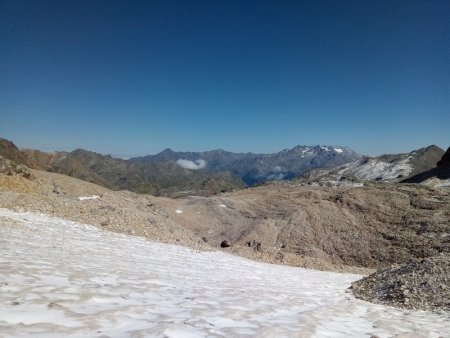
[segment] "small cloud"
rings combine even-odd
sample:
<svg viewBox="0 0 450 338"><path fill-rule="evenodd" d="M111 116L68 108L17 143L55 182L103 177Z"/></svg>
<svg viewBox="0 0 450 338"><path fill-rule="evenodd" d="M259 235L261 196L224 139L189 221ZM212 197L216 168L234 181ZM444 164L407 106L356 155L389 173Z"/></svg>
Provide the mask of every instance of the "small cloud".
<svg viewBox="0 0 450 338"><path fill-rule="evenodd" d="M285 178L285 174L281 173L273 173L267 176L268 181L269 180L283 180Z"/></svg>
<svg viewBox="0 0 450 338"><path fill-rule="evenodd" d="M195 160L197 161L193 161L182 159L180 159L176 161L176 164L186 169L195 170L197 170L202 169L206 167L206 161L201 159Z"/></svg>

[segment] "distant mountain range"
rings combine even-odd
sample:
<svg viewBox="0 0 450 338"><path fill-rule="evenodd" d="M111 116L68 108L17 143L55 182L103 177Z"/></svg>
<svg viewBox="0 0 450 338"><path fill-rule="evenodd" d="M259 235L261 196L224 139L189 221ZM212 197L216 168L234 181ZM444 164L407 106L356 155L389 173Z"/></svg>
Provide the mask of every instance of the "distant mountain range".
<svg viewBox="0 0 450 338"><path fill-rule="evenodd" d="M270 154L236 153L220 150L215 150L203 152L177 152L167 149L158 154L132 158L128 161L135 163L143 163L147 164L152 163L168 162L177 163L182 166L188 167L212 173L216 173L227 171L239 176L246 184L250 186L270 180L292 179L314 168L332 168L362 158L359 154L347 147L335 146L297 146L291 149L286 149L276 153Z"/></svg>
<svg viewBox="0 0 450 338"><path fill-rule="evenodd" d="M319 167L330 168L359 159L361 156L347 147L325 146L298 146L272 154L234 153L221 150L215 150L203 152L177 152L167 149L158 154L124 160L81 149L70 152L44 152L37 150L24 149L20 150L10 141L1 138L0 143L0 154L32 168L69 175L116 190L124 189L142 193L147 193L174 197L186 195L210 195L215 193L239 189L271 180L292 179L311 169Z"/></svg>
<svg viewBox="0 0 450 338"><path fill-rule="evenodd" d="M186 169L174 163L167 161L145 164L114 158L108 155L102 155L94 152L78 149L69 153L65 152L46 153L35 150L23 149L22 152L34 166L42 170L64 174L85 180L115 190L128 190L140 193L149 193L153 195L160 195L174 197L193 194L198 195L207 195L244 188L246 185L239 177L228 172L224 172L212 174L200 171Z"/></svg>
<svg viewBox="0 0 450 338"><path fill-rule="evenodd" d="M221 192L230 191L274 180L287 180L299 177L310 182L333 180L337 181L347 178L363 181L368 180L398 182L433 169L444 154L443 150L436 146L431 146L403 154L384 155L376 157L362 156L347 147L337 146L299 146L271 154L235 153L222 150L216 150L201 152L176 152L168 148L157 154L123 160L81 149L70 152L44 152L37 150L24 149L20 150L11 142L0 138L0 155L17 163L26 165L32 168L73 176L115 190L128 190L136 192L175 197L187 195L199 195L206 196Z"/></svg>

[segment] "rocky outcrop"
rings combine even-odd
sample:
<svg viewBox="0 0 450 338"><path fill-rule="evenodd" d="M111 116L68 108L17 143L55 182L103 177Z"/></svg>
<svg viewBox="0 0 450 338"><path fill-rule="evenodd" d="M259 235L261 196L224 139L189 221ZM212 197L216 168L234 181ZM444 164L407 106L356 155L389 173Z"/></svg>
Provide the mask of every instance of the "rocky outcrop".
<svg viewBox="0 0 450 338"><path fill-rule="evenodd" d="M13 161L6 159L2 156L0 156L0 174L4 174L8 176L19 175L27 179L32 179L35 177L32 173L29 169L29 168L22 164L18 164Z"/></svg>
<svg viewBox="0 0 450 338"><path fill-rule="evenodd" d="M423 259L398 267L381 270L363 279L353 283L351 289L356 297L371 302L404 308L410 309L431 310L443 310L450 311L450 254L443 254L438 256Z"/></svg>

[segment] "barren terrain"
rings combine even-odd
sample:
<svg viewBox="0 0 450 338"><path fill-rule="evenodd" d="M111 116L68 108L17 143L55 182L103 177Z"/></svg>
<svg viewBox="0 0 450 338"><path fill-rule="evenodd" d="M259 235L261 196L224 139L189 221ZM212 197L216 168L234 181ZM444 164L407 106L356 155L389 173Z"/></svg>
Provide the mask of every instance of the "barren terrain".
<svg viewBox="0 0 450 338"><path fill-rule="evenodd" d="M397 263L401 263L450 251L450 197L446 189L433 189L418 185L367 183L362 187L315 187L293 182L277 183L209 197L192 196L174 199L135 194L124 191L117 192L66 176L33 170L34 179L28 179L19 174L0 176L0 206L14 210L39 212L94 225L104 229L203 249L220 248L220 244L226 240L231 246L222 250L262 261L327 270L363 272ZM80 199L80 197L99 196L91 199Z"/></svg>

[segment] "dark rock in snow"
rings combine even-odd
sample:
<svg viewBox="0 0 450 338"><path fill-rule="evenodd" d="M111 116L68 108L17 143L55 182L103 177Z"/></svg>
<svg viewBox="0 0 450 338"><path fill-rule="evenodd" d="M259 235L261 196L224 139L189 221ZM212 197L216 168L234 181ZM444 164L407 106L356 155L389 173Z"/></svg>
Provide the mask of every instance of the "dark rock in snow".
<svg viewBox="0 0 450 338"><path fill-rule="evenodd" d="M222 248L226 248L231 246L230 242L227 240L223 240L220 245Z"/></svg>

